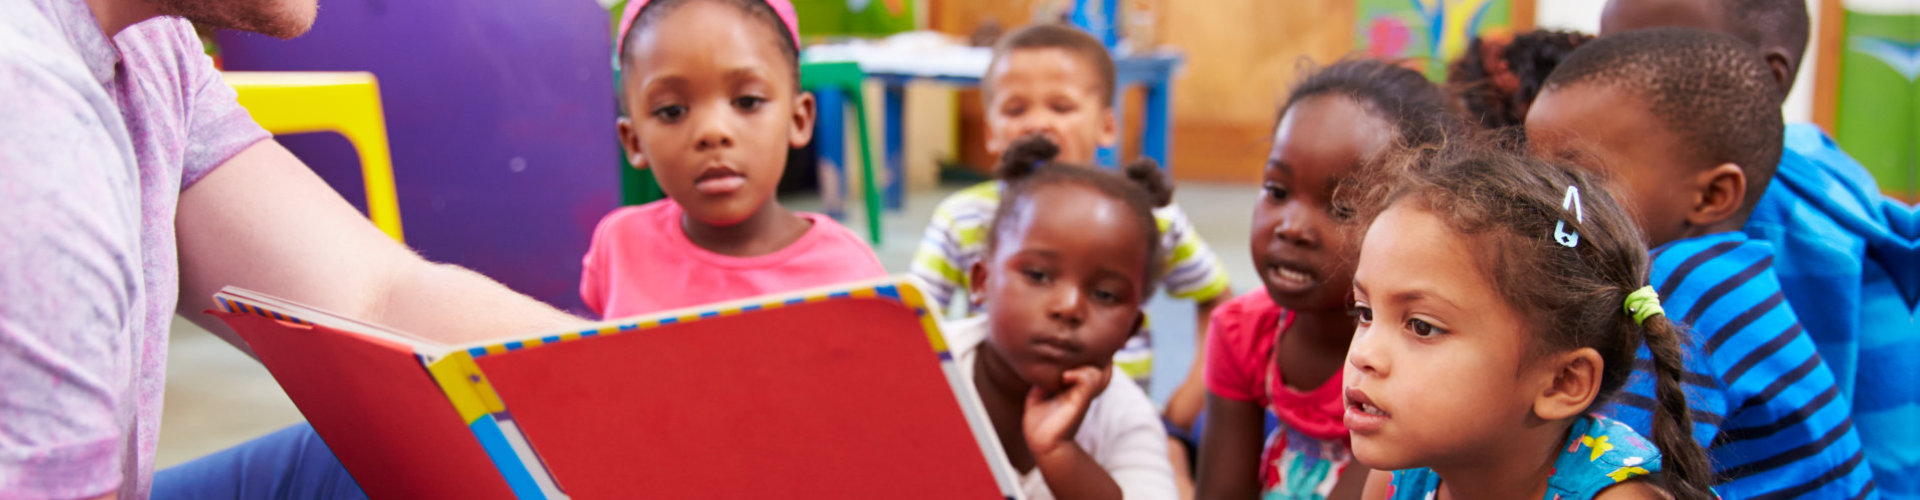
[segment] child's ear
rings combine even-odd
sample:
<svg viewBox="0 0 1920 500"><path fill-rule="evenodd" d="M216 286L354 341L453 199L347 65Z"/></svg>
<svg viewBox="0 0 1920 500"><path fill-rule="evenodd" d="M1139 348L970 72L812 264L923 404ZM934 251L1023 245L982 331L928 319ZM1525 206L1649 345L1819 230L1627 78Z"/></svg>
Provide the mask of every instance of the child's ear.
<svg viewBox="0 0 1920 500"><path fill-rule="evenodd" d="M1544 420L1558 420L1573 417L1585 412L1596 398L1602 381L1604 364L1598 352L1592 348L1582 348L1569 352L1551 356L1540 361L1542 370L1550 370L1540 375L1552 377L1536 397L1533 404L1534 415Z"/></svg>
<svg viewBox="0 0 1920 500"><path fill-rule="evenodd" d="M1732 218L1742 209L1746 195L1746 182L1744 170L1736 164L1726 163L1711 168L1701 172L1693 178L1697 187L1695 200L1686 217L1686 222L1693 226L1710 226Z"/></svg>
<svg viewBox="0 0 1920 500"><path fill-rule="evenodd" d="M986 266L986 259L984 258L979 261L971 265L968 270L969 276L967 287L968 299L976 304L982 303L985 296L985 291L986 281L989 276Z"/></svg>
<svg viewBox="0 0 1920 500"><path fill-rule="evenodd" d="M803 148L810 142L813 135L813 129L818 111L816 108L817 104L814 95L810 92L803 91L796 96L793 108L793 121L789 136L789 144L791 148ZM826 110L830 112L844 112L844 110Z"/></svg>
<svg viewBox="0 0 1920 500"><path fill-rule="evenodd" d="M1792 59L1784 48L1778 47L1771 47L1764 53L1764 59L1768 63L1771 74L1776 84L1781 91L1782 98L1790 93L1795 73L1795 69L1791 63Z"/></svg>
<svg viewBox="0 0 1920 500"><path fill-rule="evenodd" d="M1098 145L1105 147L1112 147L1117 145L1118 141L1118 135L1119 117L1116 115L1119 110L1111 105L1101 114L1101 128Z"/></svg>
<svg viewBox="0 0 1920 500"><path fill-rule="evenodd" d="M634 168L644 170L648 168L648 163L646 157L640 150L638 136L632 121L629 117L622 116L617 119L616 127L619 140L629 162Z"/></svg>

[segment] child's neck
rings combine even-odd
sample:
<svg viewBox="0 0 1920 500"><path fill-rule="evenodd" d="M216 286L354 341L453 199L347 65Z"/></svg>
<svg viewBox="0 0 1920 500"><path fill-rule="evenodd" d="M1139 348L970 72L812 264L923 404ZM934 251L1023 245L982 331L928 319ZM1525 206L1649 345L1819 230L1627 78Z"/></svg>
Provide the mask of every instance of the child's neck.
<svg viewBox="0 0 1920 500"><path fill-rule="evenodd" d="M1545 494L1557 460L1571 430L1572 418L1524 428L1501 440L1498 449L1481 451L1474 458L1458 461L1456 465L1432 468L1441 479L1438 500L1478 499L1483 498L1542 498Z"/></svg>
<svg viewBox="0 0 1920 500"><path fill-rule="evenodd" d="M790 245L803 236L811 226L810 222L786 209L776 201L769 200L745 220L729 226L718 226L704 223L686 215L682 215L683 231L690 241L700 248L718 254L737 257L751 257L773 253Z"/></svg>
<svg viewBox="0 0 1920 500"><path fill-rule="evenodd" d="M1344 310L1323 310L1319 311L1297 311L1287 332L1274 332L1281 335L1274 354L1283 384L1297 391L1311 391L1319 387L1344 368L1345 355L1350 345L1355 326L1353 317Z"/></svg>
<svg viewBox="0 0 1920 500"><path fill-rule="evenodd" d="M1011 464L1017 471L1024 473L1034 467L1035 463L1024 437L1024 419L1025 399L1032 386L1019 376L1010 364L991 346L982 344L974 361L972 382L980 396L1003 448Z"/></svg>

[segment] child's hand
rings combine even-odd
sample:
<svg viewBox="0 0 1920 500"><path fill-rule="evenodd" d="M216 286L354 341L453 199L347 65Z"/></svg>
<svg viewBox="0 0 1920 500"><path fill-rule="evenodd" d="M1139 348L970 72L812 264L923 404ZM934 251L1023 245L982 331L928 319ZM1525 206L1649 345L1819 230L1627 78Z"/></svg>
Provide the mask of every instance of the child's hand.
<svg viewBox="0 0 1920 500"><path fill-rule="evenodd" d="M1102 367L1082 366L1062 372L1063 389L1049 396L1038 385L1031 389L1026 399L1023 421L1023 430L1030 451L1037 459L1048 455L1065 445L1072 444L1092 399L1104 389L1112 373L1112 366Z"/></svg>

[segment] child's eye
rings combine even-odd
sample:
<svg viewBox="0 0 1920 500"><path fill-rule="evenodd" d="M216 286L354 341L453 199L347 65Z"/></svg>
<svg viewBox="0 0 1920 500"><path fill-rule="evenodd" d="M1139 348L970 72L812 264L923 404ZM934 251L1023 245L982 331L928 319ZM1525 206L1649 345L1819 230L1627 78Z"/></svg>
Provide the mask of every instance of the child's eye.
<svg viewBox="0 0 1920 500"><path fill-rule="evenodd" d="M650 114L662 120L671 122L677 120L686 114L686 107L681 105L668 105L655 108Z"/></svg>
<svg viewBox="0 0 1920 500"><path fill-rule="evenodd" d="M1357 304L1350 309L1349 314L1357 319L1357 323L1361 326L1366 326L1371 324L1373 320L1373 312L1370 307Z"/></svg>
<svg viewBox="0 0 1920 500"><path fill-rule="evenodd" d="M1010 104L1002 107L1000 111L1003 116L1016 117L1023 115L1026 110L1026 105Z"/></svg>
<svg viewBox="0 0 1920 500"><path fill-rule="evenodd" d="M744 111L753 111L757 109L768 100L766 98L758 96L742 96L736 97L733 101L733 105L737 108Z"/></svg>
<svg viewBox="0 0 1920 500"><path fill-rule="evenodd" d="M1044 283L1048 280L1049 276L1046 272L1034 269L1024 269L1020 272L1031 281L1038 283Z"/></svg>
<svg viewBox="0 0 1920 500"><path fill-rule="evenodd" d="M1062 102L1054 103L1050 106L1053 111L1058 114L1066 114L1075 110L1076 108L1072 103Z"/></svg>
<svg viewBox="0 0 1920 500"><path fill-rule="evenodd" d="M1445 331L1425 321L1418 319L1410 319L1408 322L1408 327L1416 336L1424 338L1432 336L1439 333L1444 333Z"/></svg>
<svg viewBox="0 0 1920 500"><path fill-rule="evenodd" d="M1277 184L1270 183L1263 185L1263 194L1271 200L1276 202L1286 200L1290 193L1285 187Z"/></svg>
<svg viewBox="0 0 1920 500"><path fill-rule="evenodd" d="M1118 294L1110 291L1096 289L1091 294L1096 301L1105 304L1116 304L1120 302L1120 298Z"/></svg>

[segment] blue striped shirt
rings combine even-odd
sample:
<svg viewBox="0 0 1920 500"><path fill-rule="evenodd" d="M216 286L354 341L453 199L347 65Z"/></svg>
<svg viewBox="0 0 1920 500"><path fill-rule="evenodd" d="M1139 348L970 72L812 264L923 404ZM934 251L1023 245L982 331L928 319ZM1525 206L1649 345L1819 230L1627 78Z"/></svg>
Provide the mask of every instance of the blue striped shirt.
<svg viewBox="0 0 1920 500"><path fill-rule="evenodd" d="M1914 235L1901 235L1901 226L1912 227L1915 212L1882 195L1870 173L1814 125L1793 123L1786 127L1784 152L1776 173L1752 213L1743 231L1771 245L1777 258L1776 271L1788 301L1853 406L1853 417L1882 496L1893 498L1920 498L1920 437L1920 386L1914 374L1920 373L1920 325L1913 316L1914 297L1920 296L1920 249L1915 249Z"/></svg>
<svg viewBox="0 0 1920 500"><path fill-rule="evenodd" d="M1772 248L1741 233L1728 232L1677 241L1654 250L1651 281L1657 289L1669 319L1690 326L1683 384L1689 394L1695 438L1708 450L1716 475L1715 490L1726 499L1769 498L1876 498L1871 473L1851 418L1851 405L1783 297L1781 287L1772 270ZM1655 392L1649 354L1643 346L1632 379L1607 410L1611 416L1650 436Z"/></svg>

